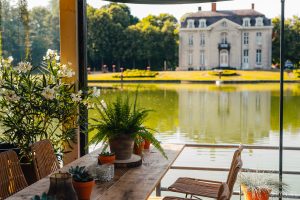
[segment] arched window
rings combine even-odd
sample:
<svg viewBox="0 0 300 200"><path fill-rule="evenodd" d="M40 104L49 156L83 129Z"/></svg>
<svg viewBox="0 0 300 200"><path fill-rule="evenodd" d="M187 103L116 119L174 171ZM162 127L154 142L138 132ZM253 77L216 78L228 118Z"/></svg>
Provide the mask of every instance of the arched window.
<svg viewBox="0 0 300 200"><path fill-rule="evenodd" d="M227 44L228 43L227 36L228 38L228 34L226 32L222 32L224 33L221 33L221 43L223 44Z"/></svg>

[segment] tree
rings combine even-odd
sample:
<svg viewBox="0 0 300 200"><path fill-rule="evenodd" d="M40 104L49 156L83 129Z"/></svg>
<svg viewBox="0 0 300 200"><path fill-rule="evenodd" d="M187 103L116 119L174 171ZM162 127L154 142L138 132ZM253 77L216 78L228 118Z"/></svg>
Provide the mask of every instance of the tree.
<svg viewBox="0 0 300 200"><path fill-rule="evenodd" d="M24 40L25 54L25 60L29 61L31 60L30 47L31 46L30 41L30 28L29 23L30 21L29 16L28 5L27 0L19 0L18 4L20 11L20 16L22 23L24 31L25 36ZM22 45L21 43L19 44ZM21 42L21 40L19 41Z"/></svg>
<svg viewBox="0 0 300 200"><path fill-rule="evenodd" d="M286 51L285 56L286 60L290 60L295 64L299 66L300 56L300 20L299 16L293 16L292 18L286 19L285 24L285 47ZM274 27L273 32L273 39L272 48L273 56L272 54L273 59L273 63L279 63L280 61L280 19L281 18L277 17L272 20L272 22Z"/></svg>

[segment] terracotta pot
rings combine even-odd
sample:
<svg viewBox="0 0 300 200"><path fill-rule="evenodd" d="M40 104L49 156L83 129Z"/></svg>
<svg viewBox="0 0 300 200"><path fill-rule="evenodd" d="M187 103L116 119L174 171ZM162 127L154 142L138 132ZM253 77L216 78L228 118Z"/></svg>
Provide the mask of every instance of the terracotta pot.
<svg viewBox="0 0 300 200"><path fill-rule="evenodd" d="M142 155L144 149L145 143L145 141L144 141L139 144L141 145L134 144L134 154L138 155Z"/></svg>
<svg viewBox="0 0 300 200"><path fill-rule="evenodd" d="M145 149L150 149L151 142L149 140L145 140L144 150Z"/></svg>
<svg viewBox="0 0 300 200"><path fill-rule="evenodd" d="M260 189L262 190L255 192L251 192L253 191L248 190L247 186L243 185L241 185L241 189L242 189L244 195L244 199L247 200L268 200L271 192L271 190L265 189Z"/></svg>
<svg viewBox="0 0 300 200"><path fill-rule="evenodd" d="M116 159L119 160L126 160L131 158L133 150L134 143L134 139L132 138L128 135L122 134L115 138L109 140L110 150L111 152L115 153Z"/></svg>
<svg viewBox="0 0 300 200"><path fill-rule="evenodd" d="M95 185L95 181L93 180L94 181L84 182L77 182L73 180L73 186L77 194L78 198L78 200L89 200L90 198L93 187Z"/></svg>
<svg viewBox="0 0 300 200"><path fill-rule="evenodd" d="M114 155L99 155L98 158L98 163L99 165L106 164L113 164L116 158L116 156Z"/></svg>

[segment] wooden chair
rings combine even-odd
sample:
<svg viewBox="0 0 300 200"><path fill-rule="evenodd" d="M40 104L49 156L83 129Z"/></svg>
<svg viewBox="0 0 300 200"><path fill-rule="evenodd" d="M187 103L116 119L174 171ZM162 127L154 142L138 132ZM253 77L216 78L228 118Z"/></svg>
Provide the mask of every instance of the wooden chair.
<svg viewBox="0 0 300 200"><path fill-rule="evenodd" d="M0 153L0 199L4 199L23 189L28 186L25 178L20 165L16 152L15 152L11 150Z"/></svg>
<svg viewBox="0 0 300 200"><path fill-rule="evenodd" d="M200 196L212 198L217 199L219 199L220 191L222 190L222 186L224 183L217 181L207 180L197 179L185 177L180 177L182 178L179 178L168 188L170 191L182 193L186 194L186 198L190 194L192 199L193 196ZM228 187L229 199L231 198L233 192L233 188L237 178L237 176L242 167L241 153L243 149L243 148L242 144L234 153L226 183ZM227 198L225 195L225 199Z"/></svg>
<svg viewBox="0 0 300 200"><path fill-rule="evenodd" d="M60 168L58 161L51 143L49 140L43 140L33 144L31 148L32 149L33 161L34 166L37 179L39 180L47 176Z"/></svg>
<svg viewBox="0 0 300 200"><path fill-rule="evenodd" d="M218 195L217 200L230 200L230 193L228 185L226 183L222 183L218 192ZM166 197L162 199L165 200L192 200L191 198L187 198L171 197Z"/></svg>

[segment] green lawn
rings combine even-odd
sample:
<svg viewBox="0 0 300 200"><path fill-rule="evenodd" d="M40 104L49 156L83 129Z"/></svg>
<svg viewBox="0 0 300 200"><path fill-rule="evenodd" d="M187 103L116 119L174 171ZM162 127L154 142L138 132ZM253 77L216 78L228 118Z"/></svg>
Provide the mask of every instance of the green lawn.
<svg viewBox="0 0 300 200"><path fill-rule="evenodd" d="M210 75L208 72L210 71L169 71L165 72L159 72L159 75L153 78L124 78L124 80L136 80L167 81L210 81L219 80L219 76ZM280 79L280 75L279 71L241 71L237 70L237 76L222 76L221 80L234 81L242 81L263 80L272 80L272 81ZM88 76L88 80L99 80L103 81L108 80L120 80L120 78L113 78L113 75L115 75L118 73L98 73L96 74L91 74ZM287 73L286 71L284 76L285 80L300 80L300 78L298 78L292 73Z"/></svg>

